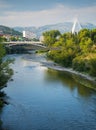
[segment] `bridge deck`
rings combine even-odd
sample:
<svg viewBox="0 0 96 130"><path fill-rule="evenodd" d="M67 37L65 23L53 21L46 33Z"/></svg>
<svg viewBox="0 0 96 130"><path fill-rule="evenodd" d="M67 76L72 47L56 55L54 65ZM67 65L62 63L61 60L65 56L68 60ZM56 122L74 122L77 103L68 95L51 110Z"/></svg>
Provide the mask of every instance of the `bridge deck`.
<svg viewBox="0 0 96 130"><path fill-rule="evenodd" d="M8 42L4 42L4 44L44 44L42 42L38 41L12 41Z"/></svg>
<svg viewBox="0 0 96 130"><path fill-rule="evenodd" d="M32 48L39 49L52 50L60 50L62 49L57 47L53 47L49 48L51 47L46 47L43 43L38 41L39 42L29 41L13 41L9 42L4 42L6 45L6 47L14 47L18 46L19 48L25 46L27 49L29 45L30 50L31 48L34 49Z"/></svg>

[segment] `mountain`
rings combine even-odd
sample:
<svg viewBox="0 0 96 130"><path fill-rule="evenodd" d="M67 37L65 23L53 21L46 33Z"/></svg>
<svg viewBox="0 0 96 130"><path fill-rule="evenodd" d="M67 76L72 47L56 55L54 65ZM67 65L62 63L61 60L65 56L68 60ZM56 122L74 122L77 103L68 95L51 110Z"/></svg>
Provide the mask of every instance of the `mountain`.
<svg viewBox="0 0 96 130"><path fill-rule="evenodd" d="M83 23L85 24L81 24L82 28L92 29L96 28L96 25L95 25L91 23Z"/></svg>
<svg viewBox="0 0 96 130"><path fill-rule="evenodd" d="M58 23L60 24L55 24L42 26L37 28L33 26L34 27L14 27L14 29L21 32L25 30L26 31L31 31L35 33L38 37L42 35L43 32L50 30L58 30L62 33L66 32L71 31L72 23Z"/></svg>
<svg viewBox="0 0 96 130"><path fill-rule="evenodd" d="M41 36L43 32L50 30L58 30L62 33L67 32L71 32L73 24L74 23L68 22L64 22L66 23L61 23L49 25L42 26L37 28L35 27L14 27L15 30L22 32L23 30L27 31L31 31L34 32L39 38ZM83 28L91 29L96 28L96 25L89 23L82 23L81 26Z"/></svg>
<svg viewBox="0 0 96 130"><path fill-rule="evenodd" d="M22 35L22 33L16 30L15 30L12 28L1 25L0 26L0 34L7 34L11 35L18 36Z"/></svg>

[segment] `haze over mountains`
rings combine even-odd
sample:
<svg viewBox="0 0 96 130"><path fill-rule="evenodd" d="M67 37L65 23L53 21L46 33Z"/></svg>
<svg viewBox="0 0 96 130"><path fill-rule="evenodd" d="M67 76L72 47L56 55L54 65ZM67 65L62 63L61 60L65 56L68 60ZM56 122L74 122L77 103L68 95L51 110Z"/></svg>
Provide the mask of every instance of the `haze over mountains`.
<svg viewBox="0 0 96 130"><path fill-rule="evenodd" d="M71 32L73 24L72 22L65 22L63 23L54 24L50 25L47 25L39 27L38 28L33 26L34 27L14 27L14 29L20 32L25 31L23 30L27 31L31 31L35 33L36 33L37 36L41 36L43 32L50 30L58 30L62 33L67 32ZM89 23L82 23L81 26L83 28L91 29L96 28L96 25Z"/></svg>
<svg viewBox="0 0 96 130"><path fill-rule="evenodd" d="M25 26L27 27L16 27L12 28L0 25L0 32L4 33L5 34L11 34L11 33L15 35L17 35L15 34L19 35L23 32L22 31L26 30L24 31L29 31L33 32L38 36L36 37L40 37L41 36L43 32L50 30L58 30L62 33L67 32L71 32L73 24L74 23L69 22L65 22L63 23L54 24L50 25L47 25L39 27L38 28L33 26L29 27ZM89 23L82 23L81 26L83 28L91 29L96 28L96 25ZM18 33L19 32L21 33Z"/></svg>

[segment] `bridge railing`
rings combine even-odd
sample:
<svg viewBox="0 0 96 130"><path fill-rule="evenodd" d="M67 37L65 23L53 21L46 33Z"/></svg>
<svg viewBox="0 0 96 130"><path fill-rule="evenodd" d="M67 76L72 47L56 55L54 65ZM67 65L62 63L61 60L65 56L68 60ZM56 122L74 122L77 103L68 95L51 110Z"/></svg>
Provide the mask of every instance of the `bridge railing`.
<svg viewBox="0 0 96 130"><path fill-rule="evenodd" d="M42 42L38 41L12 41L8 42L4 42L4 44L44 44Z"/></svg>

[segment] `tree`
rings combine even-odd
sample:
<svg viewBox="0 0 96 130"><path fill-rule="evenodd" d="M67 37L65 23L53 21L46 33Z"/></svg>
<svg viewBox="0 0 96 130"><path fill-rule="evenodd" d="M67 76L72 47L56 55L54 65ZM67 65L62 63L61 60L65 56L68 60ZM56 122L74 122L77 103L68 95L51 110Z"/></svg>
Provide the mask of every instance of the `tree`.
<svg viewBox="0 0 96 130"><path fill-rule="evenodd" d="M2 108L3 107L5 103L7 103L4 98L5 95L7 95L3 92L1 90L11 77L13 75L13 71L9 66L10 63L12 63L12 60L4 60L4 57L6 53L4 46L1 42L5 41L4 40L4 38L0 37L0 108ZM2 122L0 119L0 129L2 126Z"/></svg>
<svg viewBox="0 0 96 130"><path fill-rule="evenodd" d="M17 41L19 39L17 37L13 36L9 39L12 41Z"/></svg>
<svg viewBox="0 0 96 130"><path fill-rule="evenodd" d="M85 37L90 38L91 36L91 31L88 29L82 29L78 34L78 38L81 42L82 38L87 38Z"/></svg>
<svg viewBox="0 0 96 130"><path fill-rule="evenodd" d="M82 39L80 43L80 47L83 53L84 52L85 53L90 52L93 45L93 40L92 42L91 38L87 38L86 37L82 38Z"/></svg>
<svg viewBox="0 0 96 130"><path fill-rule="evenodd" d="M2 59L5 55L5 50L2 43L1 45L0 43L0 65L2 63Z"/></svg>
<svg viewBox="0 0 96 130"><path fill-rule="evenodd" d="M96 43L96 29L92 29L91 34L91 38L95 45Z"/></svg>
<svg viewBox="0 0 96 130"><path fill-rule="evenodd" d="M44 32L43 35L44 37L44 41L42 41L46 44L44 45L51 46L57 41L59 36L60 36L60 32L57 30L52 30L50 31Z"/></svg>
<svg viewBox="0 0 96 130"><path fill-rule="evenodd" d="M4 60L4 57L6 53L4 46L1 42L0 45L0 87L1 89L4 85L4 84L8 83L7 82L11 77L13 73L12 69L9 67L9 64L13 61L11 60ZM1 40L0 39L0 41L1 41Z"/></svg>
<svg viewBox="0 0 96 130"><path fill-rule="evenodd" d="M87 29L82 29L78 34L66 33L60 35L58 39L56 39L57 34L56 36L54 33L54 31L45 32L45 43L51 47L55 48L55 46L57 50L51 50L48 52L48 56L53 60L58 63L61 64L66 67L71 67L76 70L78 71L85 72L94 76L96 76L96 44L96 29L91 30Z"/></svg>
<svg viewBox="0 0 96 130"><path fill-rule="evenodd" d="M92 76L96 76L96 58L92 58L91 60L90 58L90 73Z"/></svg>

